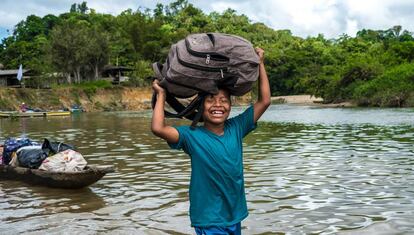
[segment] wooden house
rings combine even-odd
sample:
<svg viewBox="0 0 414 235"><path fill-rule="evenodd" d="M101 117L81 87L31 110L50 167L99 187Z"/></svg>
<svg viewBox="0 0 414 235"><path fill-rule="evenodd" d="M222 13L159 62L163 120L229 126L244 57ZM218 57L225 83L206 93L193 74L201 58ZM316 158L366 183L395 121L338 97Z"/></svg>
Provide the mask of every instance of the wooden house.
<svg viewBox="0 0 414 235"><path fill-rule="evenodd" d="M118 84L122 82L128 81L129 77L125 76L125 72L129 72L134 70L133 69L126 67L122 66L118 66L108 65L104 67L102 74L104 78L109 78L113 84Z"/></svg>
<svg viewBox="0 0 414 235"><path fill-rule="evenodd" d="M17 79L18 69L14 70L0 70L0 87L20 87L21 85L20 81ZM23 79L28 78L24 75L26 74L31 70L25 69L23 69Z"/></svg>

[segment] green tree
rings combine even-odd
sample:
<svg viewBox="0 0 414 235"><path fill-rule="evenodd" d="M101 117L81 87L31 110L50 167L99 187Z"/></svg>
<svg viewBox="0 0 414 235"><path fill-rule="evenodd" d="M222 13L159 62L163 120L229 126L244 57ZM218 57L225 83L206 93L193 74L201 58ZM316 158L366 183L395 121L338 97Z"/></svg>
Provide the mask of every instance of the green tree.
<svg viewBox="0 0 414 235"><path fill-rule="evenodd" d="M387 71L382 76L363 84L356 89L354 93L354 98L360 105L383 106L395 106L399 107L406 106L414 106L414 63L403 63L405 64L398 65Z"/></svg>
<svg viewBox="0 0 414 235"><path fill-rule="evenodd" d="M85 48L87 51L88 65L92 68L93 72L93 79L99 79L101 69L107 64L109 57L109 53L108 34L96 27L94 27L89 29L87 33L89 39L87 47Z"/></svg>
<svg viewBox="0 0 414 235"><path fill-rule="evenodd" d="M66 75L68 82L72 82L71 75L74 75L74 83L79 83L86 74L88 68L87 65L91 66L94 71L94 77L96 78L99 73L99 68L106 62L108 49L107 40L104 33L90 26L87 22L83 21L74 22L72 21L66 21L54 28L51 37L51 53L53 62L57 68L60 68Z"/></svg>

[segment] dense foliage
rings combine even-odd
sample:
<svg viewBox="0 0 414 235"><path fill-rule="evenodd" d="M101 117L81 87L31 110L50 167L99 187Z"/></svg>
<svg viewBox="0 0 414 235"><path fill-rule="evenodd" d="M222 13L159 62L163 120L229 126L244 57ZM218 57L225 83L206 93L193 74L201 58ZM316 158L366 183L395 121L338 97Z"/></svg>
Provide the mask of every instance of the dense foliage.
<svg viewBox="0 0 414 235"><path fill-rule="evenodd" d="M360 105L379 106L414 106L414 35L398 26L385 30L372 30L366 29L359 31L355 37L343 35L335 39L327 39L322 35L305 39L293 36L289 30L274 30L261 23L252 23L249 18L230 9L220 13L214 12L207 14L185 0L178 0L168 5L159 4L153 9L126 10L117 16L98 13L88 8L86 3L72 5L69 12L57 16L49 15L42 17L31 15L16 25L12 36L4 39L0 45L0 62L7 68L15 69L21 63L39 74L58 74L68 83L97 80L104 65L109 64L127 66L133 68L131 85L148 85L146 77L151 76L152 72L149 66L151 62L164 60L171 44L191 33L204 32L221 32L240 35L266 50L266 62L273 95L285 95L306 93L321 97L327 102L354 101Z"/></svg>

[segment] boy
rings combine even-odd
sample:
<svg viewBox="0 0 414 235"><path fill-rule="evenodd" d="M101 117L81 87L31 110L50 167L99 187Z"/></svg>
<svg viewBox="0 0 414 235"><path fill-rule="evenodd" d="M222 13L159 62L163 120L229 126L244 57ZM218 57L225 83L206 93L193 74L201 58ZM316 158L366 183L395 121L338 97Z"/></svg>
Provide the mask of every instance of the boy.
<svg viewBox="0 0 414 235"><path fill-rule="evenodd" d="M251 131L256 128L256 122L269 106L271 99L269 83L264 64L264 51L260 48L255 49L260 58L259 73L259 97L257 102L237 117L227 119L231 109L230 95L228 91L220 89L218 94L205 96L203 114L204 126L198 126L192 131L189 126L172 127L165 124L164 118L165 90L159 86L158 81L154 81L153 88L157 95L157 101L154 108L151 127L153 133L167 141L172 149L183 149L191 158L190 205L190 215L191 223L197 234L241 234L241 227L240 222L248 216L244 187L242 149L242 139Z"/></svg>

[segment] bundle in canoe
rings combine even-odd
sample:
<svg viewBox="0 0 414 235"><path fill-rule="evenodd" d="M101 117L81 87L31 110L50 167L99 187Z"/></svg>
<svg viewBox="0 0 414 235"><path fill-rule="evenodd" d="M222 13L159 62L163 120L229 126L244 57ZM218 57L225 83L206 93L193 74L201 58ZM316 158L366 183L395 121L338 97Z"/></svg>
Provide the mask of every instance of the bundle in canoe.
<svg viewBox="0 0 414 235"><path fill-rule="evenodd" d="M2 179L17 180L26 182L31 184L42 185L50 187L59 188L76 189L85 187L90 185L96 182L102 178L105 174L109 173L114 172L114 168L111 166L96 166L88 165L83 171L73 172L53 172L40 170L36 169L32 169L20 167L15 167L8 165L0 165L0 180Z"/></svg>

